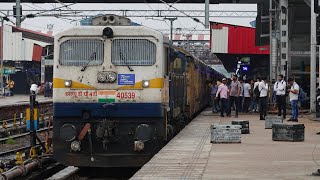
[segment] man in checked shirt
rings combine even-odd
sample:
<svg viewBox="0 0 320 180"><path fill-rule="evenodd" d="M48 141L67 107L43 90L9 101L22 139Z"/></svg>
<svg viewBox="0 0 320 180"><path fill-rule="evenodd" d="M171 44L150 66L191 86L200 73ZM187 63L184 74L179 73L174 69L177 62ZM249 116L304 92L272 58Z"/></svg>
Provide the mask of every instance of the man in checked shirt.
<svg viewBox="0 0 320 180"><path fill-rule="evenodd" d="M226 115L229 116L230 116L228 108L228 102L229 90L227 86L226 85L227 81L226 78L223 78L222 81L223 82L219 85L218 90L216 94L216 99L220 98L221 104L221 109L220 116L223 117L224 117L224 112L226 112Z"/></svg>

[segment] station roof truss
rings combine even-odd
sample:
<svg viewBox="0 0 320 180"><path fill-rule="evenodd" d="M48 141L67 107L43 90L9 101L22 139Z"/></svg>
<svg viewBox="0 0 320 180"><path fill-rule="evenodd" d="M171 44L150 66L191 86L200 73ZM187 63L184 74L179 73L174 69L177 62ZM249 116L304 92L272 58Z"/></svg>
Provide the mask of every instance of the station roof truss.
<svg viewBox="0 0 320 180"><path fill-rule="evenodd" d="M83 18L93 16L97 16L97 14L113 14L121 16L130 17L139 17L143 18L148 17L152 18L152 17L156 18L157 17L161 18L168 17L187 17L186 15L193 17L205 17L205 10L183 10L179 11L175 10L90 10L86 9L80 10L64 10L60 9L55 11L49 10L23 10L23 15L36 14L36 17L46 17L50 16L57 17L75 17ZM209 17L215 17L248 18L255 18L257 15L257 11L223 11L209 10ZM1 12L5 13L9 12L9 16L13 16L13 9L0 9Z"/></svg>

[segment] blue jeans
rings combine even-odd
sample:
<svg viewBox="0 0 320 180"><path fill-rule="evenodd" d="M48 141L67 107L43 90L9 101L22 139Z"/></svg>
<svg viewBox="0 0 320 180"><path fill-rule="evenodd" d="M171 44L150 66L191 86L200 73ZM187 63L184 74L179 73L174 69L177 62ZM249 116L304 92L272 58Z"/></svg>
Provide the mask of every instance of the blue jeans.
<svg viewBox="0 0 320 180"><path fill-rule="evenodd" d="M216 98L216 94L212 94L214 95L211 95L211 100L212 112L218 112L218 104L216 103L218 103L216 99L214 98Z"/></svg>
<svg viewBox="0 0 320 180"><path fill-rule="evenodd" d="M258 98L256 97L252 97L251 99L251 103L249 109L251 111L257 111L258 109Z"/></svg>
<svg viewBox="0 0 320 180"><path fill-rule="evenodd" d="M298 100L293 100L291 101L292 115L292 119L294 120L298 120Z"/></svg>

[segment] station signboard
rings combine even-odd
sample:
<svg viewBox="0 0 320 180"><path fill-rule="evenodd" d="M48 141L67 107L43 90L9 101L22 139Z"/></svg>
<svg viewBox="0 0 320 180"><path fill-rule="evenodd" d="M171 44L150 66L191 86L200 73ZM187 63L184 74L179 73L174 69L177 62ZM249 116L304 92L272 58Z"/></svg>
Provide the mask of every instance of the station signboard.
<svg viewBox="0 0 320 180"><path fill-rule="evenodd" d="M3 71L2 69L3 74L7 75L11 74L15 74L15 68L13 67L3 67Z"/></svg>

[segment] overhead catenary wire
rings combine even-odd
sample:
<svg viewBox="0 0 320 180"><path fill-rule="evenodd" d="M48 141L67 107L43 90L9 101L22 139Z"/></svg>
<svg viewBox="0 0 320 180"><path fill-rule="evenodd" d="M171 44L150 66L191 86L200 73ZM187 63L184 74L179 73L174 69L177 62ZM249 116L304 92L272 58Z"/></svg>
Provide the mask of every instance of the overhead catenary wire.
<svg viewBox="0 0 320 180"><path fill-rule="evenodd" d="M164 21L167 26L170 27L171 27L164 19L160 20L162 19L147 18L146 16L146 20L149 19L161 21ZM154 11L154 9L148 4L146 0L144 0L145 4L152 10Z"/></svg>
<svg viewBox="0 0 320 180"><path fill-rule="evenodd" d="M35 16L38 15L50 12L57 10L61 10L59 9L70 6L75 4L77 3L70 3L72 4L65 5L58 7L48 10L38 12L34 14Z"/></svg>
<svg viewBox="0 0 320 180"><path fill-rule="evenodd" d="M178 11L183 14L187 17L188 17L194 20L195 22L200 23L203 25L205 25L203 22L196 18L192 17L184 12L173 6L169 4L163 0L158 0L161 2Z"/></svg>
<svg viewBox="0 0 320 180"><path fill-rule="evenodd" d="M0 11L0 13L1 13L5 16L1 17L1 18L6 21L8 21L14 24L16 24L6 16L8 15Z"/></svg>
<svg viewBox="0 0 320 180"><path fill-rule="evenodd" d="M62 5L66 5L66 4L59 0L53 0L61 4ZM68 6L65 7L70 10L75 12L76 13L73 9ZM82 11L80 12L85 15L87 15Z"/></svg>

